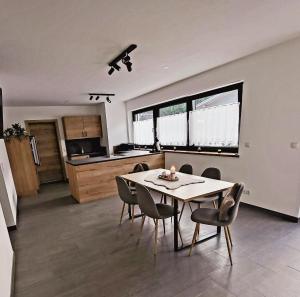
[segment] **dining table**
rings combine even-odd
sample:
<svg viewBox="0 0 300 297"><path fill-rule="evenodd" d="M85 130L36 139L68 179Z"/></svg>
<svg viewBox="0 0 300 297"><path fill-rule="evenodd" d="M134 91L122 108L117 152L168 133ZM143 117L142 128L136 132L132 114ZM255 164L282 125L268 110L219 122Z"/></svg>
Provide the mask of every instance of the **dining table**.
<svg viewBox="0 0 300 297"><path fill-rule="evenodd" d="M190 247L192 244L188 244L179 246L178 241L178 230L179 226L178 217L178 202L180 201L186 203L199 198L204 198L213 195L218 196L218 208L221 205L223 197L223 192L231 189L234 183L221 180L217 180L194 175L185 174L185 173L176 172L175 175L178 181L176 187L174 181L161 182L159 176L167 169L160 168L151 170L127 174L120 176L128 182L139 184L144 186L150 190L157 192L167 197L171 197L174 202L174 215L173 213L174 221L174 251L179 251ZM199 244L215 237L220 236L221 232L221 227L216 227L216 231L200 237L194 244ZM185 181L182 186L180 183L181 179ZM185 182L189 179L191 183Z"/></svg>

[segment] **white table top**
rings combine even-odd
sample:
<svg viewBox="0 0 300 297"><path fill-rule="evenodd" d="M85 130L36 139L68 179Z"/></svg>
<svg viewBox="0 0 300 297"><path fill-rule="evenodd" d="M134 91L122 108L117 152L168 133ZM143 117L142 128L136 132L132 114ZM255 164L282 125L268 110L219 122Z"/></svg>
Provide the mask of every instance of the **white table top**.
<svg viewBox="0 0 300 297"><path fill-rule="evenodd" d="M157 176L165 169L157 169L146 171L128 174L120 176L126 180L146 186L148 188L156 191L179 200L187 202L194 199L198 197L202 197L206 196L210 194L216 194L222 191L228 190L234 185L233 183L220 180L216 180L192 175L193 178L200 178L206 182L201 183L186 185L174 190L168 190L163 186L159 186L154 184L150 182L146 182L145 179L150 174L157 172ZM183 173L176 172L176 174L180 179L180 175L186 175Z"/></svg>

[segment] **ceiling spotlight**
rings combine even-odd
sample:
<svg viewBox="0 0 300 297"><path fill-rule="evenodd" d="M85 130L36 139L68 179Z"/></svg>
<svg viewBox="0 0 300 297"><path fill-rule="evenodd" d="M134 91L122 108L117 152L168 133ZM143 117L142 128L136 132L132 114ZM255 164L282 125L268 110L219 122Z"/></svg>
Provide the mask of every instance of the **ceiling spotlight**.
<svg viewBox="0 0 300 297"><path fill-rule="evenodd" d="M120 71L121 67L118 65L116 64L112 66L118 71Z"/></svg>
<svg viewBox="0 0 300 297"><path fill-rule="evenodd" d="M111 67L108 72L109 75L113 75L111 74L116 70L112 67Z"/></svg>
<svg viewBox="0 0 300 297"><path fill-rule="evenodd" d="M99 100L100 96L98 95L95 99L96 101Z"/></svg>
<svg viewBox="0 0 300 297"><path fill-rule="evenodd" d="M111 103L111 101L109 97L106 97L106 101L109 103Z"/></svg>
<svg viewBox="0 0 300 297"><path fill-rule="evenodd" d="M125 64L129 73L130 72L132 71L132 63L130 62L128 62Z"/></svg>
<svg viewBox="0 0 300 297"><path fill-rule="evenodd" d="M92 94L89 99L90 100L94 99L93 98Z"/></svg>
<svg viewBox="0 0 300 297"><path fill-rule="evenodd" d="M109 61L108 65L110 68L108 72L109 76L110 74L111 76L115 69L116 70L120 71L120 66L117 65L117 64L120 60L125 65L126 65L128 71L131 72L132 70L132 64L130 61L129 53L131 53L135 48L136 50L137 45L133 44L132 43L129 47L122 52L115 58L110 62Z"/></svg>

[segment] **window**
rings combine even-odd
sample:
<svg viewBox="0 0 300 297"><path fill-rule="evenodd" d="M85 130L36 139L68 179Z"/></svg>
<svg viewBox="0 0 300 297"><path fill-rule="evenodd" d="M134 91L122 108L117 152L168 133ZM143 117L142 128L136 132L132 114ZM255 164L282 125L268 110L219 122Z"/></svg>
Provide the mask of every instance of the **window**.
<svg viewBox="0 0 300 297"><path fill-rule="evenodd" d="M154 106L146 109L133 112L133 119L134 143L137 145L152 145L155 137L158 137L161 144L164 149L173 149L195 151L225 152L238 153L240 116L241 116L243 82L238 83L186 97L174 100Z"/></svg>
<svg viewBox="0 0 300 297"><path fill-rule="evenodd" d="M186 103L182 103L180 104L172 105L165 107L159 108L159 116L157 119L157 136L160 141L161 145L174 146L187 146L187 112Z"/></svg>
<svg viewBox="0 0 300 297"><path fill-rule="evenodd" d="M134 143L138 145L153 145L154 141L154 135L153 116L153 110L143 112L135 114L133 120L133 131Z"/></svg>
<svg viewBox="0 0 300 297"><path fill-rule="evenodd" d="M198 99L193 100L192 105L192 111L190 111L189 122L190 144L200 147L218 147L227 148L233 147L234 148L238 147L239 110L238 90L234 90L232 91L224 92L220 94L213 95Z"/></svg>

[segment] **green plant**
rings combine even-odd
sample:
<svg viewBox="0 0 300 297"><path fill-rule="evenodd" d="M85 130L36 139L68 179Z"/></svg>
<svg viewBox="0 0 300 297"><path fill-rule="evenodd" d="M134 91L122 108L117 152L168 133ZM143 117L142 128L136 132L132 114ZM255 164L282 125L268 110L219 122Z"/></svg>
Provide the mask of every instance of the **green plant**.
<svg viewBox="0 0 300 297"><path fill-rule="evenodd" d="M28 134L24 128L19 124L21 123L19 123L12 124L12 127L6 129L3 133L4 139L8 140L9 139L13 137L16 137L20 139L28 135Z"/></svg>

